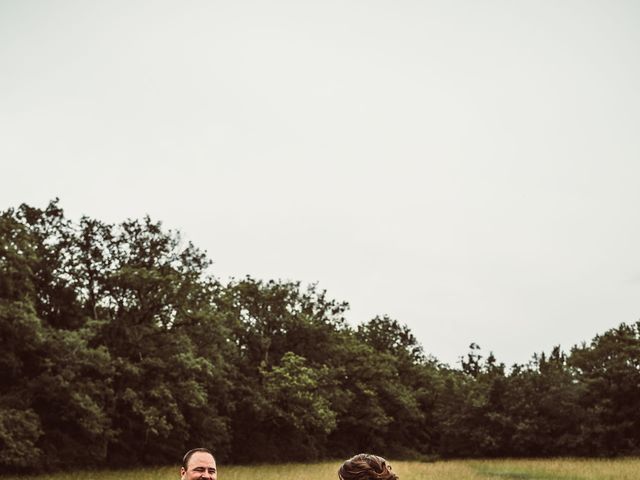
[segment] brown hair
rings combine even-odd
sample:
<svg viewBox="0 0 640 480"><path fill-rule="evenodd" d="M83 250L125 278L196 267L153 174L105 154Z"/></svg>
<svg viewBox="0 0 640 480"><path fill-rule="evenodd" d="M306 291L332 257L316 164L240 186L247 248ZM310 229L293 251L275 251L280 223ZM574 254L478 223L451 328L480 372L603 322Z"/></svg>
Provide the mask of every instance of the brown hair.
<svg viewBox="0 0 640 480"><path fill-rule="evenodd" d="M213 455L211 451L205 448L195 448L186 452L186 453L183 458L182 466L186 471L191 456L197 452L201 452L206 453Z"/></svg>
<svg viewBox="0 0 640 480"><path fill-rule="evenodd" d="M343 463L338 472L338 475L341 480L398 480L398 476L391 471L391 467L384 458L375 455L367 454L358 454Z"/></svg>

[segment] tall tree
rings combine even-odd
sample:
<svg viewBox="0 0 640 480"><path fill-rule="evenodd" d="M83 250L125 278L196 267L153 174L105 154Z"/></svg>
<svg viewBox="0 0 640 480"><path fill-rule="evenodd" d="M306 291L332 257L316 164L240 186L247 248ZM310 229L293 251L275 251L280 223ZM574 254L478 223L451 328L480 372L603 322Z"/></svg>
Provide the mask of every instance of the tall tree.
<svg viewBox="0 0 640 480"><path fill-rule="evenodd" d="M35 290L33 284L33 268L37 259L30 233L16 218L13 209L0 214L0 343L2 347L0 351L0 464L6 468L25 466L31 461L39 461L42 451L37 444L43 433L40 418L33 408L28 378L37 370L37 353L40 349L44 337L42 323L35 313Z"/></svg>
<svg viewBox="0 0 640 480"><path fill-rule="evenodd" d="M584 385L585 392L581 399L582 406L587 410L588 416L583 426L583 434L586 444L586 454L597 455L631 454L640 452L640 322L631 325L623 324L595 337L589 345L584 344L573 348L568 363L577 370L578 378Z"/></svg>
<svg viewBox="0 0 640 480"><path fill-rule="evenodd" d="M89 343L95 333L90 325L81 326L79 310L73 289L64 277L68 257L61 243L69 240L68 229L61 211L54 202L43 211L24 206L17 211L10 210L2 214L0 232L1 258L0 327L3 343L0 380L5 388L0 400L5 426L8 420L14 427L6 429L5 442L12 443L7 435L17 431L22 443L19 451L7 456L7 463L16 465L35 460L24 449L32 446L35 453L42 453L41 463L55 467L58 462L69 461L76 464L104 460L106 441L111 431L104 407L109 398L109 355L104 348L91 348Z"/></svg>
<svg viewBox="0 0 640 480"><path fill-rule="evenodd" d="M266 461L270 458L298 458L321 455L324 451L327 428L332 426L332 412L324 405L327 377L325 363L335 349L336 339L345 328L343 315L346 304L327 299L324 291L318 291L314 284L305 289L296 282L259 281L248 277L241 280L235 280L220 288L215 301L217 310L232 327L231 343L235 348L234 361L237 367L234 371L232 426L234 458L242 461L248 458ZM301 406L290 416L284 415L283 394L286 390L282 378L290 378L306 391L317 383L320 397L312 395L304 403L301 399L291 405L305 405L311 410L301 417ZM322 428L315 427L312 418L321 418L327 421ZM292 448L293 438L298 446L298 454ZM304 422L295 418L308 418Z"/></svg>
<svg viewBox="0 0 640 480"><path fill-rule="evenodd" d="M114 401L109 410L116 432L110 446L109 456L115 463L130 462L132 457L145 462L174 458L194 437L185 413L207 412L212 422L224 424L211 400L209 385L216 369L224 360L214 353L226 340L222 337L210 338L208 355L190 336L190 329L204 323L215 323L218 319L212 306L212 287L206 273L209 262L205 255L191 244L183 245L179 233L163 231L161 224L146 218L141 221L131 220L107 229L85 221L83 236L95 236L89 245L105 245L106 251L83 250L85 270L99 272L85 282L92 309L104 319L97 342L107 347L113 356L114 368ZM227 443L223 428L212 446Z"/></svg>

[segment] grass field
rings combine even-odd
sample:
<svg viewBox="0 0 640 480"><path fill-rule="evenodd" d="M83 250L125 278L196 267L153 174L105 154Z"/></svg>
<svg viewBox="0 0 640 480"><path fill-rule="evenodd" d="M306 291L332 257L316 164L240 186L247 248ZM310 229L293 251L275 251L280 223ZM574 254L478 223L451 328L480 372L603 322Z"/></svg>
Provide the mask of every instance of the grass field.
<svg viewBox="0 0 640 480"><path fill-rule="evenodd" d="M610 460L590 459L505 460L468 460L442 461L430 463L390 461L400 480L633 480L640 479L640 458ZM219 480L337 480L336 471L341 461L305 464L286 464L251 466L231 466L219 465ZM18 480L38 474L46 475L49 480L179 480L178 467L155 468L115 471L81 471L52 474L41 472L31 472L27 475L15 476L0 475L0 480Z"/></svg>

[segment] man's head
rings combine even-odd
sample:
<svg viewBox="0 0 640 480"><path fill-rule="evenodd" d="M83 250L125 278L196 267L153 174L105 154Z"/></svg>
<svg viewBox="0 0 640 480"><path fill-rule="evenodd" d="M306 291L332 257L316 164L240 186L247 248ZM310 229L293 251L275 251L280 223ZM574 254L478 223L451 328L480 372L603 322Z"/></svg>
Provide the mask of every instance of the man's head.
<svg viewBox="0 0 640 480"><path fill-rule="evenodd" d="M217 469L215 460L212 453L208 450L204 448L196 448L187 452L183 458L183 462L180 473L181 477L181 480L217 480Z"/></svg>

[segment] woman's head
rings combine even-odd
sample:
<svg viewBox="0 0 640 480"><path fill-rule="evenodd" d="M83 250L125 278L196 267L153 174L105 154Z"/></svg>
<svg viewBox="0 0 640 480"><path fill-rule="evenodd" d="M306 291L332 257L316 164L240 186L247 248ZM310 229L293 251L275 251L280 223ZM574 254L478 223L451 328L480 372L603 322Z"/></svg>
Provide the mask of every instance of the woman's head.
<svg viewBox="0 0 640 480"><path fill-rule="evenodd" d="M358 454L343 463L338 472L338 475L341 480L398 480L398 476L391 471L391 467L384 458L375 455L367 454Z"/></svg>

